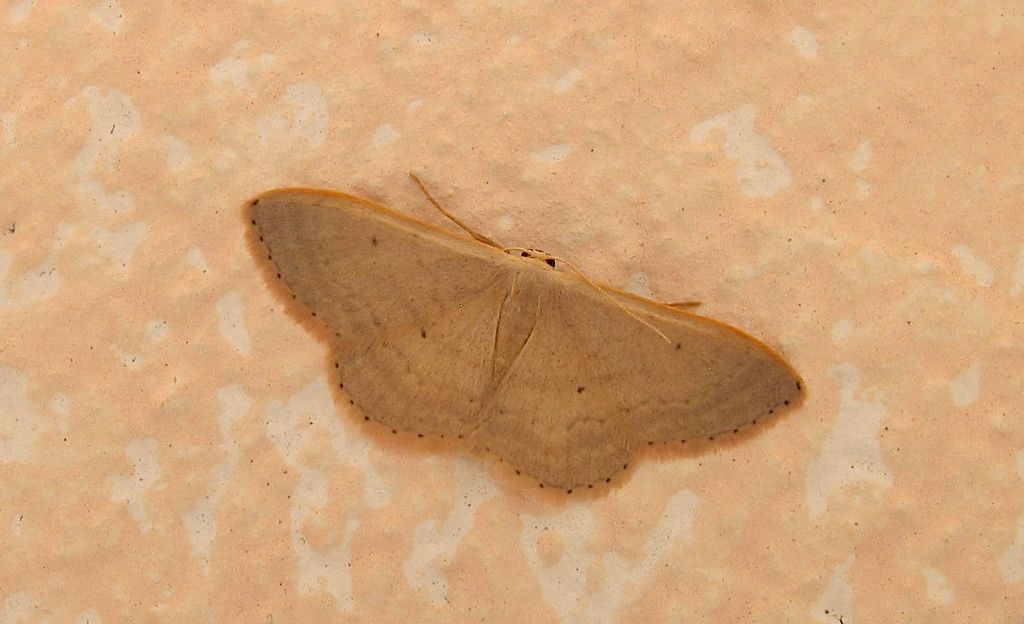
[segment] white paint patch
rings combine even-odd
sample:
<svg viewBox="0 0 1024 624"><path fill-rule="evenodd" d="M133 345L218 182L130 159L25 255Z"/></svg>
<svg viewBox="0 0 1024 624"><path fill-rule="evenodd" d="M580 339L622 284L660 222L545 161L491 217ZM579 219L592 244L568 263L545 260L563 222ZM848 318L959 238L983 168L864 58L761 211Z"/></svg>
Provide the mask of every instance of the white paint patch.
<svg viewBox="0 0 1024 624"><path fill-rule="evenodd" d="M968 407L976 401L979 395L980 385L981 366L978 362L972 364L964 371L952 380L950 384L951 397L954 405L961 408Z"/></svg>
<svg viewBox="0 0 1024 624"><path fill-rule="evenodd" d="M118 190L107 193L97 179L86 178L79 181L78 190L88 201L113 214L120 214L133 211L135 207L132 194L125 190Z"/></svg>
<svg viewBox="0 0 1024 624"><path fill-rule="evenodd" d="M176 172L185 168L191 162L191 156L187 146L183 141L171 135L164 135L164 143L166 154L166 162L169 169Z"/></svg>
<svg viewBox="0 0 1024 624"><path fill-rule="evenodd" d="M862 198L867 198L871 194L873 187L871 183L867 181L863 180L858 180L854 183L857 189Z"/></svg>
<svg viewBox="0 0 1024 624"><path fill-rule="evenodd" d="M77 155L75 165L79 181L77 190L84 202L97 205L115 213L131 211L135 206L129 192L123 190L107 193L100 181L92 175L97 171L108 173L114 171L119 161L118 153L122 145L136 137L141 130L141 117L137 108L129 97L121 91L113 90L105 93L90 85L81 92L87 102L87 109L92 121L88 135L84 145Z"/></svg>
<svg viewBox="0 0 1024 624"><path fill-rule="evenodd" d="M850 169L854 172L862 172L867 169L873 155L873 147L870 139L865 139L858 145L853 154L850 163Z"/></svg>
<svg viewBox="0 0 1024 624"><path fill-rule="evenodd" d="M428 601L435 606L442 606L447 602L448 590L446 572L451 565L459 544L474 526L477 512L482 505L496 494L497 490L493 481L479 469L478 463L463 457L456 457L453 462L455 484L454 505L445 520L440 525L435 519L428 519L416 526L411 553L403 564L403 572L409 584L427 594Z"/></svg>
<svg viewBox="0 0 1024 624"><path fill-rule="evenodd" d="M836 624L841 617L844 624L854 624L854 618L852 602L853 588L848 578L850 570L855 560L855 556L851 554L841 563L834 567L831 578L821 597L818 602L817 608L811 611L811 615L815 620L824 624Z"/></svg>
<svg viewBox="0 0 1024 624"><path fill-rule="evenodd" d="M233 291L219 298L216 304L216 308L218 319L218 326L221 334L239 355L246 356L250 355L250 339L245 322L245 311L243 302L237 291Z"/></svg>
<svg viewBox="0 0 1024 624"><path fill-rule="evenodd" d="M669 498L664 511L643 547L641 559L632 565L615 553L605 552L598 557L587 549L594 527L593 512L589 504L569 502L562 510L550 516L536 516L521 514L520 518L524 526L520 541L530 567L538 579L543 597L563 622L596 624L617 622L617 611L625 602L626 587L642 588L649 583L677 543L691 543L693 539L693 522L698 504L698 498L690 490L682 490ZM554 531L563 544L560 555L554 563L543 560L538 546L545 532ZM588 571L593 566L603 566L604 570L600 583L588 583Z"/></svg>
<svg viewBox="0 0 1024 624"><path fill-rule="evenodd" d="M274 400L266 409L266 436L288 465L298 473L299 479L293 494L289 533L298 566L297 590L302 596L324 591L332 596L339 611L352 611L355 603L352 587L350 543L360 521L354 518L346 519L344 537L336 547L318 550L302 535L306 518L316 516L327 503L327 473L337 470L337 463L349 462L355 465L364 477L363 500L372 509L388 504L391 497L371 460L372 444L365 436L349 436L343 421L339 416L325 377L321 377L295 394L285 404ZM325 440L329 441L332 453L308 453L306 449L320 449ZM347 509L356 509L359 505L354 496L345 503Z"/></svg>
<svg viewBox="0 0 1024 624"><path fill-rule="evenodd" d="M34 0L23 0L12 5L8 12L8 16L10 23L16 25L22 22L28 17L34 6Z"/></svg>
<svg viewBox="0 0 1024 624"><path fill-rule="evenodd" d="M271 142L280 136L303 141L313 148L324 144L329 123L328 103L319 85L311 82L291 84L284 92L282 105L283 111L276 112L263 117L257 123L257 128L264 143Z"/></svg>
<svg viewBox="0 0 1024 624"><path fill-rule="evenodd" d="M953 592L946 576L940 571L931 567L926 567L922 571L926 584L926 592L930 600L934 603L944 606L951 604L954 599Z"/></svg>
<svg viewBox="0 0 1024 624"><path fill-rule="evenodd" d="M43 421L28 398L28 377L16 369L0 366L0 463L15 462L22 463L30 460L40 437Z"/></svg>
<svg viewBox="0 0 1024 624"><path fill-rule="evenodd" d="M117 32L122 24L124 16L119 0L102 0L92 8L89 13L91 19L96 23L112 32Z"/></svg>
<svg viewBox="0 0 1024 624"><path fill-rule="evenodd" d="M210 67L209 74L210 79L216 86L231 85L241 90L248 87L250 74L255 70L267 70L276 62L276 58L273 54L263 53L255 57L255 59L243 57L243 53L250 48L250 43L246 41L239 41L232 46L231 55L222 59Z"/></svg>
<svg viewBox="0 0 1024 624"><path fill-rule="evenodd" d="M409 102L406 109L407 114L414 112L423 106L424 100L420 98L416 98Z"/></svg>
<svg viewBox="0 0 1024 624"><path fill-rule="evenodd" d="M998 566L1003 579L1008 583L1016 583L1024 581L1024 515L1018 520L1016 535L1009 546L1000 557L998 561Z"/></svg>
<svg viewBox="0 0 1024 624"><path fill-rule="evenodd" d="M815 212L820 211L823 207L823 199L819 196L812 196L810 199L810 206L811 210Z"/></svg>
<svg viewBox="0 0 1024 624"><path fill-rule="evenodd" d="M124 367L130 370L135 370L142 366L142 359L140 355L133 353L121 353L118 357Z"/></svg>
<svg viewBox="0 0 1024 624"><path fill-rule="evenodd" d="M845 363L830 368L829 375L840 381L840 404L835 423L818 456L808 464L805 500L811 519L817 519L827 510L829 499L845 487L854 483L864 483L888 487L892 485L892 476L882 459L878 436L887 414L887 409L880 399L880 393L871 391L860 391L861 374L853 364ZM866 395L864 400L857 395Z"/></svg>
<svg viewBox="0 0 1024 624"><path fill-rule="evenodd" d="M564 143L550 146L537 151L530 152L529 157L533 162L545 164L552 164L560 162L566 158L572 151L570 146Z"/></svg>
<svg viewBox="0 0 1024 624"><path fill-rule="evenodd" d="M140 222L135 222L126 225L113 232L102 226L97 226L92 229L90 235L97 245L97 252L104 257L112 261L121 269L127 269L133 258L139 245L149 229L148 223Z"/></svg>
<svg viewBox="0 0 1024 624"><path fill-rule="evenodd" d="M429 46L433 41L432 36L427 33L419 32L414 34L409 38L409 42L414 45L418 46L423 47Z"/></svg>
<svg viewBox="0 0 1024 624"><path fill-rule="evenodd" d="M203 273L209 273L210 269L201 250L195 247L191 247L186 251L185 258L186 262L190 265Z"/></svg>
<svg viewBox="0 0 1024 624"><path fill-rule="evenodd" d="M984 287L988 287L992 286L995 280L995 273L992 267L977 257L975 253L967 245L959 244L952 247L952 254L958 261L962 269L967 273L972 276L979 285Z"/></svg>
<svg viewBox="0 0 1024 624"><path fill-rule="evenodd" d="M167 337L169 330L169 326L167 321L162 319L155 319L148 322L146 326L146 332L149 339L154 342L160 341Z"/></svg>
<svg viewBox="0 0 1024 624"><path fill-rule="evenodd" d="M1024 580L1024 513L1018 520L1016 534L1009 546L1000 557L997 563L1003 578L1007 583L1016 583ZM1024 450L1019 450L1016 455L1017 470L1020 478L1024 480Z"/></svg>
<svg viewBox="0 0 1024 624"><path fill-rule="evenodd" d="M382 147L392 143L401 137L401 133L392 126L388 124L384 124L376 128L372 140L373 147Z"/></svg>
<svg viewBox="0 0 1024 624"><path fill-rule="evenodd" d="M34 612L38 609L38 605L33 597L29 594L25 592L16 592L6 596L0 608L0 623L5 624L17 624L30 622L33 615L40 615Z"/></svg>
<svg viewBox="0 0 1024 624"><path fill-rule="evenodd" d="M71 401L67 395L63 393L55 393L51 398L49 405L50 410L60 415L65 416L69 415L70 411Z"/></svg>
<svg viewBox="0 0 1024 624"><path fill-rule="evenodd" d="M1011 283L1009 291L1009 296L1015 298L1024 292L1024 245L1022 245L1018 253L1018 258L1016 267L1011 277Z"/></svg>
<svg viewBox="0 0 1024 624"><path fill-rule="evenodd" d="M572 68L554 83L554 90L559 93L567 92L582 76L583 72L576 68Z"/></svg>
<svg viewBox="0 0 1024 624"><path fill-rule="evenodd" d="M71 401L67 395L62 393L55 393L51 398L49 404L49 409L57 415L57 424L58 430L61 435L66 435L68 428L68 417L70 413Z"/></svg>
<svg viewBox="0 0 1024 624"><path fill-rule="evenodd" d="M102 624L102 620L98 613L95 609L89 609L82 612L77 615L74 620L75 624Z"/></svg>
<svg viewBox="0 0 1024 624"><path fill-rule="evenodd" d="M808 60L817 60L819 53L819 46L816 35L813 31L799 25L794 27L790 33L789 42L796 47L798 53L804 58Z"/></svg>
<svg viewBox="0 0 1024 624"><path fill-rule="evenodd" d="M833 325L832 332L832 340L837 343L844 341L851 336L855 328L853 321L848 319L843 319L838 321Z"/></svg>
<svg viewBox="0 0 1024 624"><path fill-rule="evenodd" d="M626 283L625 288L628 292L650 299L654 298L653 292L650 287L649 279L644 272L636 272L629 276Z"/></svg>
<svg viewBox="0 0 1024 624"><path fill-rule="evenodd" d="M90 171L97 168L107 172L113 171L118 161L117 151L127 141L136 137L141 129L141 117L137 108L127 94L117 90L111 90L105 93L96 87L89 86L83 89L82 94L87 102L87 109L92 121L86 143L76 157L76 165L83 171Z"/></svg>
<svg viewBox="0 0 1024 624"><path fill-rule="evenodd" d="M209 473L210 491L190 510L183 515L183 520L193 556L199 558L204 574L208 575L210 570L212 547L217 532L216 517L216 507L223 496L236 469L241 453L232 431L233 426L248 412L252 405L252 400L240 385L232 385L220 389L217 394L219 412L217 420L222 441L218 447L224 456L223 460L214 466Z"/></svg>
<svg viewBox="0 0 1024 624"><path fill-rule="evenodd" d="M512 230L516 224L515 220L512 216L505 214L500 217L497 224L500 231L504 232L508 232Z"/></svg>
<svg viewBox="0 0 1024 624"><path fill-rule="evenodd" d="M12 254L3 249L0 249L0 308L10 305L13 301L11 295L7 290L6 285L9 281L6 277L10 271L12 263Z"/></svg>
<svg viewBox="0 0 1024 624"><path fill-rule="evenodd" d="M13 520L11 524L11 532L13 536L18 538L22 537L24 530L25 525L24 518L24 514L19 513Z"/></svg>
<svg viewBox="0 0 1024 624"><path fill-rule="evenodd" d="M690 134L691 143L698 144L707 142L713 132L720 132L723 136L722 145L728 158L738 162L737 177L741 189L747 196L756 198L773 196L791 183L792 176L786 163L765 137L757 132L754 122L757 110L754 105L749 104L727 113L716 116L695 125Z"/></svg>
<svg viewBox="0 0 1024 624"><path fill-rule="evenodd" d="M250 63L248 60L234 56L222 59L213 65L209 71L209 77L214 84L220 86L227 84L232 85L239 89L247 88Z"/></svg>
<svg viewBox="0 0 1024 624"><path fill-rule="evenodd" d="M134 439L126 445L124 452L132 467L132 474L124 476L114 476L109 478L112 489L112 501L127 504L130 515L136 522L141 533L147 533L153 528L147 513L144 499L149 490L153 488L161 473L158 457L158 446L155 438Z"/></svg>
<svg viewBox="0 0 1024 624"><path fill-rule="evenodd" d="M19 281L17 291L23 300L30 301L41 301L49 299L56 295L63 283L63 278L57 270L56 265L56 254L51 254L50 258L42 263L28 270Z"/></svg>
<svg viewBox="0 0 1024 624"><path fill-rule="evenodd" d="M14 143L15 139L15 131L17 120L17 116L13 113L0 113L0 137L2 137L4 143L9 145Z"/></svg>

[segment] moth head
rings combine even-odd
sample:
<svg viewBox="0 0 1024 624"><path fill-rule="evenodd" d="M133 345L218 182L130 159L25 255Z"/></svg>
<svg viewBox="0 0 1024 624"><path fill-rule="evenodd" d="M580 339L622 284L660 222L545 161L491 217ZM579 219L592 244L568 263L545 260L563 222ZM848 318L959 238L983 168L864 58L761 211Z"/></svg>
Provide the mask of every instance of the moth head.
<svg viewBox="0 0 1024 624"><path fill-rule="evenodd" d="M558 264L555 257L543 251L534 249L507 249L505 253L513 254L517 254L521 257L536 261L545 264L551 268L557 268Z"/></svg>

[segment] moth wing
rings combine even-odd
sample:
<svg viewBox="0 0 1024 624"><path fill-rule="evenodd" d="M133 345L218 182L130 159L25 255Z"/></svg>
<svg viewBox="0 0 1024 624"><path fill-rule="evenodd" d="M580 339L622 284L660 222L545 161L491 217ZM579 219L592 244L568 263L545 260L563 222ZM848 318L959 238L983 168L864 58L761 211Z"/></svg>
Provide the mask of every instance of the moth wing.
<svg viewBox="0 0 1024 624"><path fill-rule="evenodd" d="M505 271L488 256L499 253L361 199L337 193L284 189L263 194L251 203L250 217L276 273L297 300L329 327L337 344L347 347L385 331L423 323L425 319L445 314L489 287Z"/></svg>
<svg viewBox="0 0 1024 624"><path fill-rule="evenodd" d="M496 392L491 411L484 417L474 437L544 483L571 489L603 481L625 466L636 447L652 442L705 438L736 429L778 411L799 399L802 393L799 376L764 344L729 326L622 293L612 293L619 306L592 286L553 272L543 295L536 328Z"/></svg>

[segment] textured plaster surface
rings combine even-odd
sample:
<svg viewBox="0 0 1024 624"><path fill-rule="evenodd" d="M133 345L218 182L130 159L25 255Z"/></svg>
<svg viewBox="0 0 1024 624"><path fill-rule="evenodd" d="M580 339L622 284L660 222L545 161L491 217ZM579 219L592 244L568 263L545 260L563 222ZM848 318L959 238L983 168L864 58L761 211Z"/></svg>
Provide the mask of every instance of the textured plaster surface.
<svg viewBox="0 0 1024 624"><path fill-rule="evenodd" d="M1014 622L1024 603L1024 164L1024 18L1019 3L664 2L614 3L452 2L51 3L22 0L0 4L0 192L0 622L801 622ZM416 170L461 219L505 242L567 257L595 279L665 301L701 300L700 312L740 327L778 349L803 374L809 393L802 407L756 435L692 450L653 448L604 492L582 499L539 490L496 462L428 441L384 439L332 398L321 345L281 309L247 251L240 208L248 197L277 186L327 187L361 195L426 220L438 219L405 173Z"/></svg>

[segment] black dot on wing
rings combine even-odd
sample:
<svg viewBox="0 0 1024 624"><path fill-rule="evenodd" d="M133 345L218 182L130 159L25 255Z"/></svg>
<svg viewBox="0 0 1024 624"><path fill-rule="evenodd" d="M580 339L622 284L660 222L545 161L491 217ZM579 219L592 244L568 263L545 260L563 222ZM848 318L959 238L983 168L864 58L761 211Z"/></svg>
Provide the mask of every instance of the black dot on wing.
<svg viewBox="0 0 1024 624"><path fill-rule="evenodd" d="M549 266L553 268L556 267L556 261L552 258L548 258L547 257L546 262Z"/></svg>
<svg viewBox="0 0 1024 624"><path fill-rule="evenodd" d="M578 386L576 390L577 393L583 393L585 389L585 386Z"/></svg>
<svg viewBox="0 0 1024 624"><path fill-rule="evenodd" d="M425 330L423 329L420 330L421 338L426 338L427 335Z"/></svg>
<svg viewBox="0 0 1024 624"><path fill-rule="evenodd" d="M255 205L259 204L260 200L259 198L255 199L251 202L251 205L255 206ZM255 224L255 219L254 222Z"/></svg>
<svg viewBox="0 0 1024 624"><path fill-rule="evenodd" d="M680 350L682 345L678 342L675 344L675 348L676 350Z"/></svg>
<svg viewBox="0 0 1024 624"><path fill-rule="evenodd" d="M788 406L790 403L790 401L789 400L785 400L783 404Z"/></svg>
<svg viewBox="0 0 1024 624"><path fill-rule="evenodd" d="M530 257L530 256L529 252L526 251L522 251L521 253L521 257Z"/></svg>
<svg viewBox="0 0 1024 624"><path fill-rule="evenodd" d="M375 235L373 237L372 235L371 242L372 246L377 246L378 242L378 240Z"/></svg>

